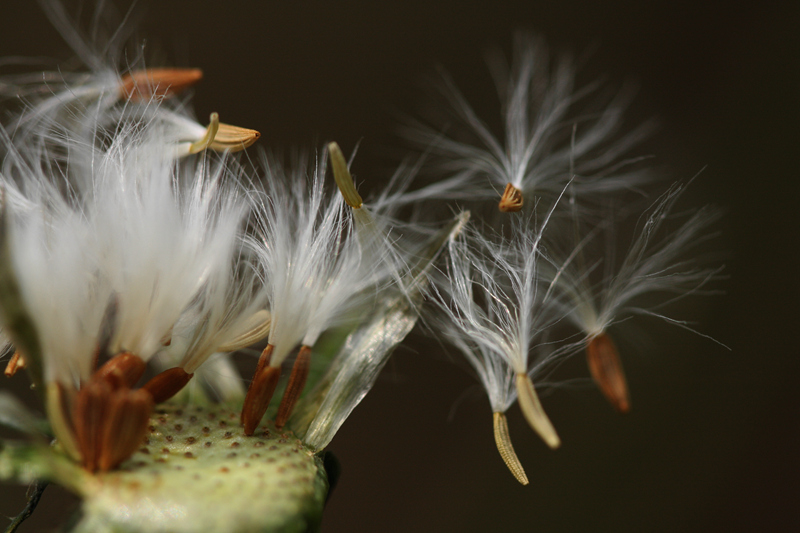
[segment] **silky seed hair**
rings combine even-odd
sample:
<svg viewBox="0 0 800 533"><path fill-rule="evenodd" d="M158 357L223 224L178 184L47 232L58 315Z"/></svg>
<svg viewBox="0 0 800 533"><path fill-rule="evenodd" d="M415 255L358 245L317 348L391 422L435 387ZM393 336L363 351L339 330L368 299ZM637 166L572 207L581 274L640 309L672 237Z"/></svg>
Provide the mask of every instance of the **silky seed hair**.
<svg viewBox="0 0 800 533"><path fill-rule="evenodd" d="M599 82L579 86L576 81L576 67L568 55L553 59L542 39L526 33L518 33L515 37L512 62L510 66L500 52L490 53L489 66L498 92L503 128L502 134L496 134L463 95L449 75L443 72L440 87L450 111L451 119L447 125L419 121L406 128L406 135L430 155L429 166L442 180L427 187L431 192L438 191L443 199L479 202L494 200L502 212L515 212L535 205L537 199L554 200L571 180L578 194L590 197L599 197L641 187L652 180L650 173L637 164L642 158L627 154L649 134L653 125L648 122L620 136L624 113L633 91L625 88L612 98L599 98Z"/></svg>
<svg viewBox="0 0 800 533"><path fill-rule="evenodd" d="M721 269L717 267L704 267L687 254L713 238L714 234L708 228L720 217L720 211L711 207L702 208L690 215L673 214L674 206L688 185L676 183L659 197L642 218L629 248L617 265L614 257L613 224L609 221L590 230L574 245L565 247L552 238L548 244L548 254L542 271L548 282L545 300L554 299L563 309L569 321L588 336L604 333L613 323L634 315L650 315L659 317L678 325L683 324L641 304L649 295L666 295L657 308L689 295L707 293L707 285L719 277ZM667 226L683 218L676 229L670 231Z"/></svg>
<svg viewBox="0 0 800 533"><path fill-rule="evenodd" d="M256 231L257 237L251 244L257 255L267 284L272 320L268 343L276 347L272 357L275 365L279 364L299 342L312 347L320 334L332 325L348 317L349 312L373 305L377 286L386 282L386 254L365 248L371 241L362 242L354 234L354 217L340 194L330 194L325 185L326 157L324 153L315 163L300 161L291 170L273 158L266 158L263 200L259 207Z"/></svg>

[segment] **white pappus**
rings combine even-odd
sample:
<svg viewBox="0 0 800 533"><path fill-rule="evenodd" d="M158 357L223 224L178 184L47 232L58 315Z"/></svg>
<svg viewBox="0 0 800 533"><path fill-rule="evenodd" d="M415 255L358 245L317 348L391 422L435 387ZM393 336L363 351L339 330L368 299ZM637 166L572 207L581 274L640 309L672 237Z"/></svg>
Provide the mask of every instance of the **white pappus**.
<svg viewBox="0 0 800 533"><path fill-rule="evenodd" d="M406 129L408 136L431 153L431 165L444 179L425 188L439 193L443 198L481 201L497 197L498 190L503 192L498 207L502 212L514 212L523 209L525 197L535 195L554 199L571 179L578 193L603 194L636 187L649 179L647 172L629 166L639 159L624 159L625 154L646 136L653 125L647 123L622 136L617 137L631 92L625 89L601 106L583 104L600 86L596 83L576 88L576 72L572 61L564 56L552 64L544 42L528 34L518 33L515 39L513 62L510 68L500 53L495 53L490 60L491 71L501 102L503 135L497 136L457 88L449 76L443 75L442 91L450 104L455 124L444 128L419 123Z"/></svg>
<svg viewBox="0 0 800 533"><path fill-rule="evenodd" d="M545 305L539 268L542 233L552 213L551 209L538 232L525 222L515 221L513 235L509 240L501 237L488 238L473 230L466 232L469 242L461 238L451 239L445 272L435 277L434 298L441 315L433 320L444 331L444 337L462 352L478 375L489 397L494 413L495 437L501 456L520 483L527 484L527 478L511 446L504 413L517 399L529 424L552 449L560 446L560 439L540 403L531 378L546 371L557 359L560 352L556 351L531 359L546 330L561 318L552 305Z"/></svg>

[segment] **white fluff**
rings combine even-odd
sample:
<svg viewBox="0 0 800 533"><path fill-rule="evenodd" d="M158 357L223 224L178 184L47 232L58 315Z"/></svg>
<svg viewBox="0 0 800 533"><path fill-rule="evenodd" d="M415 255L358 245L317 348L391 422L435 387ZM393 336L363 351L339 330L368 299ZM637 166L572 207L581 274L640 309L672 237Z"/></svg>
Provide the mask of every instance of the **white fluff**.
<svg viewBox="0 0 800 533"><path fill-rule="evenodd" d="M268 305L268 295L263 274L255 258L242 249L236 240L229 243L237 248L236 254L228 265L220 264L216 270L210 271L207 287L192 307L186 310L174 333L187 339L187 344L178 362L188 373L193 373L214 353L220 351L234 351L252 344L265 337L271 328L271 316L265 309Z"/></svg>
<svg viewBox="0 0 800 533"><path fill-rule="evenodd" d="M153 356L169 337L181 314L205 292L219 290L213 284L229 283L248 206L237 175L224 160L212 162L205 158L179 162L172 159L172 147L157 122L141 124L135 116L116 125L113 131L99 131L109 145L105 149L66 135L56 140L43 131L21 149L3 136L8 154L4 162L3 183L12 217L10 230L14 261L24 296L45 345L45 356L53 358L45 377L68 376L76 380L88 377L103 315L111 299L117 304L110 352L129 350L146 360ZM215 350L207 347L191 363L198 364ZM70 156L61 162L52 159L50 148Z"/></svg>
<svg viewBox="0 0 800 533"><path fill-rule="evenodd" d="M278 366L298 343L313 346L320 334L332 325L347 319L350 312L363 305L371 305L375 295L375 288L384 278L381 255L365 249L360 239L353 237L353 217L339 194L326 195L323 183L326 167L324 156L310 171L305 162L299 162L297 168L289 170L273 159L265 159L264 197L258 211L257 238L253 243L265 274L272 320L269 341L274 347L271 365Z"/></svg>
<svg viewBox="0 0 800 533"><path fill-rule="evenodd" d="M83 139L91 138L97 120L120 101L120 89L123 71L144 68L144 62L140 51L136 54L125 53L124 46L134 28L130 25L120 24L112 15L112 9L104 3L99 4L93 17L93 26L85 33L70 17L61 2L56 0L42 0L45 13L65 41L88 71L71 71L59 66L53 70L29 75L0 77L0 95L21 98L25 108L15 121L15 141L20 147L36 136L58 135L64 129Z"/></svg>
<svg viewBox="0 0 800 533"><path fill-rule="evenodd" d="M624 91L601 107L584 105L584 101L597 90L598 83L576 88L575 69L570 59L562 58L552 64L546 47L542 41L526 34L517 34L515 42L513 65L509 68L500 54L495 54L490 65L501 103L503 131L498 137L477 113L448 76L444 74L442 91L450 103L455 123L442 127L419 124L408 129L408 136L431 153L432 165L444 179L416 192L421 197L437 195L442 198L478 201L497 198L509 182L526 196L535 195L552 199L574 178L573 187L578 194L607 193L635 187L647 179L647 173L627 168L637 160L623 158L627 152L647 135L650 125L644 125L621 137L617 136L631 91Z"/></svg>
<svg viewBox="0 0 800 533"><path fill-rule="evenodd" d="M109 149L93 165L97 172L91 206L92 221L100 242L99 253L103 260L103 270L109 278L118 301L117 326L112 347L114 351L130 350L146 360L158 350L185 308L204 290L209 290L211 281L219 281L219 270L228 275L246 208L244 200L234 187L236 176L229 173L223 163L211 163L204 159L178 165L168 158L170 148L157 133L153 138L147 129L141 133L123 129Z"/></svg>
<svg viewBox="0 0 800 533"><path fill-rule="evenodd" d="M0 132L0 139L8 152L2 183L7 232L13 265L24 303L37 328L44 360L44 378L72 384L88 377L103 317L111 293L107 278L99 274L100 266L96 253L97 241L82 205L73 197L62 195L59 189L59 176L49 174L51 168L35 158L42 152L41 146L31 145L30 150L34 158L17 152L5 135Z"/></svg>
<svg viewBox="0 0 800 533"><path fill-rule="evenodd" d="M513 239L489 239L473 230L466 233L466 238L451 239L446 268L435 280L436 303L441 314L434 322L448 340L462 352L477 373L489 397L493 410L504 413L516 399L514 375L540 376L550 366L557 354L531 359L549 326L559 319L552 306L544 305L539 272L541 231L536 232L525 224L515 224Z"/></svg>
<svg viewBox="0 0 800 533"><path fill-rule="evenodd" d="M647 314L658 316L678 325L683 324L658 314L653 310L642 306L643 296L657 294L666 295L659 307L690 294L697 294L705 285L719 274L720 268L702 268L687 258L689 252L706 242L712 236L704 230L719 217L719 212L711 208L700 209L690 216L673 232L661 229L673 217L670 213L675 203L685 189L684 185L674 184L652 205L627 252L617 265L614 261L614 246L608 246L609 239L613 240L612 225L608 222L596 227L567 253L558 255L552 247L546 274L550 281L546 298L557 300L570 321L589 338L605 332L609 326L632 315Z"/></svg>

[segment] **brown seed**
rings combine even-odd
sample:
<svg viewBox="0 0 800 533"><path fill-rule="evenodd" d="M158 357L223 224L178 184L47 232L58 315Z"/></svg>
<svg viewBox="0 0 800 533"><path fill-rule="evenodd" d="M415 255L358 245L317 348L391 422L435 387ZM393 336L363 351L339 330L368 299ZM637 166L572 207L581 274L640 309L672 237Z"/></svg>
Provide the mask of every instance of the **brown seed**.
<svg viewBox="0 0 800 533"><path fill-rule="evenodd" d="M623 368L615 345L610 337L604 332L588 340L586 349L588 365L593 378L601 391L612 405L621 413L627 413L630 408L629 394Z"/></svg>
<svg viewBox="0 0 800 533"><path fill-rule="evenodd" d="M90 381L79 390L76 396L73 417L76 440L81 454L83 467L92 472L96 471L98 467L102 436L109 396L112 392L111 386L104 381Z"/></svg>
<svg viewBox="0 0 800 533"><path fill-rule="evenodd" d="M303 345L300 350L296 359L277 414L275 424L278 429L282 429L288 420L305 386L310 368L311 347Z"/></svg>
<svg viewBox="0 0 800 533"><path fill-rule="evenodd" d="M181 92L203 78L201 69L179 68L154 68L152 69L134 71L127 74L121 79L120 92L121 97L134 101L148 101L153 98L159 98L170 97Z"/></svg>
<svg viewBox="0 0 800 533"><path fill-rule="evenodd" d="M271 360L271 356L274 350L274 345L268 344L261 353L257 364L256 373L257 374L262 371L267 367L268 367Z"/></svg>
<svg viewBox="0 0 800 533"><path fill-rule="evenodd" d="M138 356L129 352L123 352L110 359L92 374L92 379L101 379L107 381L115 388L122 387L126 387L131 388L137 383L144 373L146 369L146 363Z"/></svg>
<svg viewBox="0 0 800 533"><path fill-rule="evenodd" d="M110 418L106 423L103 444L103 452L100 457L99 466L103 472L114 468L133 454L143 441L147 430L147 426L153 407L153 403L148 393L141 390L120 389L114 393L109 402L109 410Z"/></svg>
<svg viewBox="0 0 800 533"><path fill-rule="evenodd" d="M132 455L142 444L148 429L148 423L153 407L152 399L148 393L140 390L133 391L126 387L115 388L108 382L100 378L91 380L78 391L73 412L76 439L80 450L84 468L93 472L97 470L104 471L110 470Z"/></svg>
<svg viewBox="0 0 800 533"><path fill-rule="evenodd" d="M180 367L175 367L164 371L150 379L141 389L151 394L155 404L161 403L171 398L186 386L194 375L188 373Z"/></svg>
<svg viewBox="0 0 800 533"><path fill-rule="evenodd" d="M252 436L266 411L276 387L280 376L280 367L273 367L269 366L273 345L267 345L260 358L256 372L247 393L242 410L241 417L245 435Z"/></svg>

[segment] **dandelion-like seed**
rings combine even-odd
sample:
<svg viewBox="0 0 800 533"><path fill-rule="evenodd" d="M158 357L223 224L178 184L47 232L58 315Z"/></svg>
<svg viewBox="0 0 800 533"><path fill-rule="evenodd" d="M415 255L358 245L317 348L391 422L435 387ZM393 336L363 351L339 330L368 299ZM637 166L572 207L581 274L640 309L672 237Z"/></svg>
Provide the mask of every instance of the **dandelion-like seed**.
<svg viewBox="0 0 800 533"><path fill-rule="evenodd" d="M649 180L647 173L631 166L640 158L624 158L625 154L645 137L652 126L645 124L626 135L617 136L631 91L622 91L611 101L599 106L585 103L598 90L598 82L577 88L574 63L565 55L552 62L543 40L521 32L515 36L514 56L511 66L498 52L491 56L490 66L501 104L503 135L496 135L446 74L442 78L442 93L448 100L456 127L444 128L420 124L408 129L408 136L431 153L433 168L445 178L440 182L427 187L431 190L438 190L443 197L475 201L500 197L498 208L502 213L519 212L525 205L534 206L533 195L550 200L558 196L568 182L572 181L574 193L587 197L605 195L636 187Z"/></svg>
<svg viewBox="0 0 800 533"><path fill-rule="evenodd" d="M528 480L511 446L504 413L517 399L528 423L551 448L558 448L561 441L540 403L531 375L543 370L552 360L552 356L532 364L530 356L535 347L535 338L556 320L544 305L540 288L539 266L542 231L547 225L552 210L545 219L540 230L534 233L528 226L515 227L514 237L510 240L493 241L473 232L470 237L478 249L472 248L462 239L453 239L449 244L447 268L437 286L437 305L449 320L442 325L447 339L460 349L478 375L489 396L494 414L495 436L499 451L510 470L521 483L527 484Z"/></svg>
<svg viewBox="0 0 800 533"><path fill-rule="evenodd" d="M609 224L598 226L562 257L551 257L547 275L550 280L546 299L552 297L560 303L567 319L583 332L588 365L595 382L612 405L620 412L627 412L630 407L629 392L618 350L608 331L612 325L633 315L655 316L682 327L689 327L683 323L637 304L644 296L661 294L669 297L658 305L663 306L691 294L700 294L706 285L719 275L721 268L702 268L685 259L688 252L706 242L712 235L704 232L719 216L719 212L710 208L701 209L692 215L671 233L663 229L675 204L685 190L685 185L675 184L652 205L625 256L616 268L612 263L613 249L606 248L606 256L587 266L586 261L591 243L608 241L601 238L604 232L610 232ZM595 270L604 272L600 281L592 281ZM606 263L602 269L600 263L604 258Z"/></svg>

